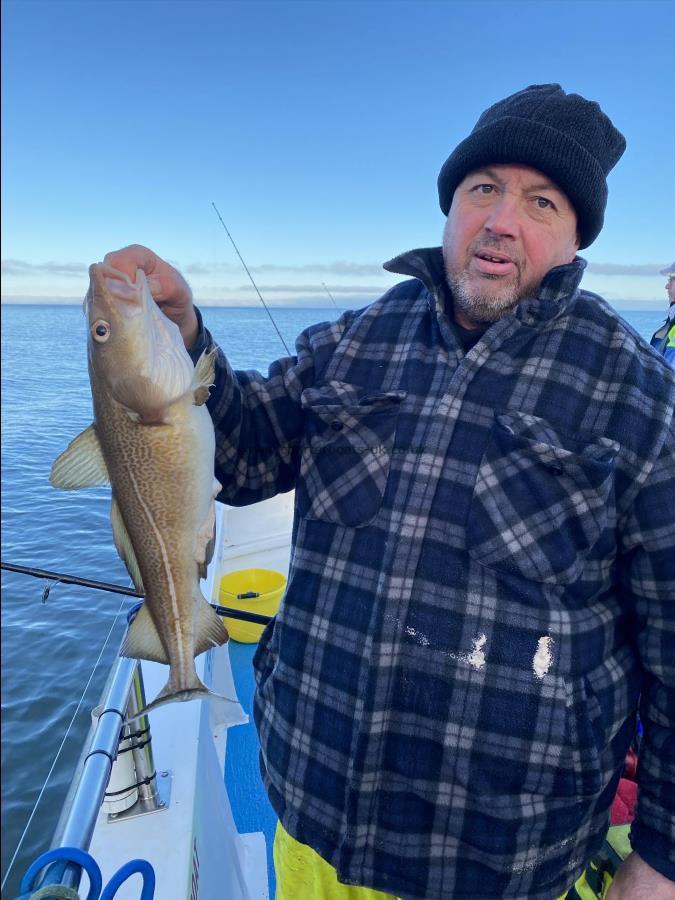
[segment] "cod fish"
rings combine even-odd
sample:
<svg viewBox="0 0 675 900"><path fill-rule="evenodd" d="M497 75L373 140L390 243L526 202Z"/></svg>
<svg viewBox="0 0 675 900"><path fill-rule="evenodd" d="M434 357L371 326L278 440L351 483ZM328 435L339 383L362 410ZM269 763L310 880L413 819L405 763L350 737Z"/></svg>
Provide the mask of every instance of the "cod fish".
<svg viewBox="0 0 675 900"><path fill-rule="evenodd" d="M77 436L53 464L49 481L54 487L71 490L110 483L112 490L111 521L115 545L137 589L145 592L145 601L129 629L120 655L170 664L169 679L157 697L139 715L167 702L215 694L205 686L196 673L194 656L229 639L227 629L200 591L199 583L212 556L215 537L215 499L221 487L213 475L215 443L213 424L205 404L213 380L215 351L202 355L195 368L185 348L179 329L153 301L144 272L139 269L134 282L123 273L102 263L89 268L90 286L83 305L88 321L88 362L94 414L93 424Z"/></svg>

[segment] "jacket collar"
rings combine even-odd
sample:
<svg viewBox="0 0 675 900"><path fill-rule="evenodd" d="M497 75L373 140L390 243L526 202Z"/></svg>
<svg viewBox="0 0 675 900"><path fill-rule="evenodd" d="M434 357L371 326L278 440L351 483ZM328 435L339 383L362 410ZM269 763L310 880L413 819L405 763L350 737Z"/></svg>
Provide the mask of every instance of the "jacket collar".
<svg viewBox="0 0 675 900"><path fill-rule="evenodd" d="M552 318L561 313L578 295L580 282L587 262L578 256L570 263L552 268L543 279L536 297L526 299L520 302L514 313L525 325ZM442 247L416 249L402 254L383 264L385 270L398 274L408 275L419 279L434 298L437 314L445 313L445 296L451 301L451 293L446 281Z"/></svg>

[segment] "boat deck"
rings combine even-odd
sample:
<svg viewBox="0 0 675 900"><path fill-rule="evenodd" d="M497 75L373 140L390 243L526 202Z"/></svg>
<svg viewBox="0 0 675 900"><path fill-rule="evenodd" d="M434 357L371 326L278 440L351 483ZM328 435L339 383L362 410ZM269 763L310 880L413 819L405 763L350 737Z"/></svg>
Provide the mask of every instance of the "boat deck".
<svg viewBox="0 0 675 900"><path fill-rule="evenodd" d="M267 798L259 770L259 744L253 720L252 704L255 686L252 660L257 644L241 643L231 640L228 645L232 671L238 699L249 718L248 723L231 727L228 732L225 766L225 782L237 830L240 835L263 830L266 845L268 869L269 897L274 898L276 887L272 851L277 818Z"/></svg>

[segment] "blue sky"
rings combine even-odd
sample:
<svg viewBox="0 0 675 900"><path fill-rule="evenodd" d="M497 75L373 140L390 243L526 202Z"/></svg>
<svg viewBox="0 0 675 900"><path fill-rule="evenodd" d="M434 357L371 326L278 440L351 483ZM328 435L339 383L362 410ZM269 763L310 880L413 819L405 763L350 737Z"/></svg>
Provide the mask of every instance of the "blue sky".
<svg viewBox="0 0 675 900"><path fill-rule="evenodd" d="M325 283L341 307L361 305L394 282L380 264L405 249L439 244L444 220L437 203L436 178L443 161L490 103L529 84L553 81L598 102L627 137L628 150L609 178L610 198L603 233L584 254L590 264L583 284L619 304L665 306L664 278L655 273L675 258L673 43L675 2L648 2L528 0L376 2L180 0L3 0L2 298L81 298L87 286L86 266L110 250L135 241L147 244L185 271L199 303L258 302L210 203L215 201L268 303L326 305Z"/></svg>

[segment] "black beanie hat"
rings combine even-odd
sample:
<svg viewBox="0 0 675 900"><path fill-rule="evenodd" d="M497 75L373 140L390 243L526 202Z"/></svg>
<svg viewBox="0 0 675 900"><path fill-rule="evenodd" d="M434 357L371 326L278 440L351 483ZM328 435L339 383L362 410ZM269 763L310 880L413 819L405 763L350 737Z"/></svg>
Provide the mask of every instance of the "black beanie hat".
<svg viewBox="0 0 675 900"><path fill-rule="evenodd" d="M466 175L477 168L491 164L512 163L528 165L539 170L551 178L566 195L576 211L580 238L580 250L594 242L602 227L607 197L606 176L622 155L626 146L624 138L596 103L575 94L566 94L557 83L530 86L498 102L483 112L470 135L460 143L443 165L438 180L440 206L444 214L448 214L455 190Z"/></svg>

